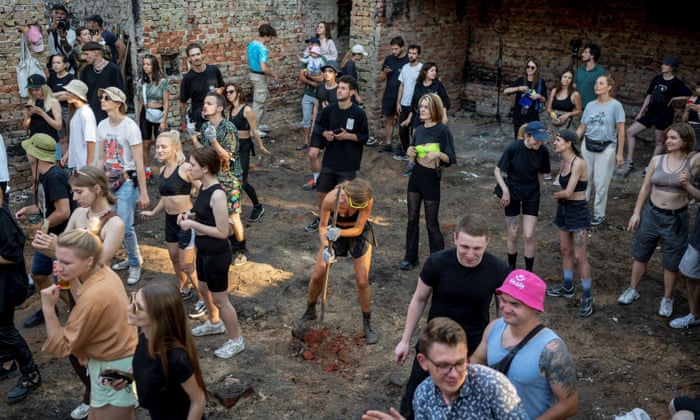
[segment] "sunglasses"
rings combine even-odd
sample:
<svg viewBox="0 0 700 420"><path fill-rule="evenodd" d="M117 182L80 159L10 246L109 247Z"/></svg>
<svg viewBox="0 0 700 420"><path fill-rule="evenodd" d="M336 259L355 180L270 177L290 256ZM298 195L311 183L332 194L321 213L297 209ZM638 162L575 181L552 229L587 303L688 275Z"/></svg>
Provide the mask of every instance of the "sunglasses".
<svg viewBox="0 0 700 420"><path fill-rule="evenodd" d="M226 95L233 94L237 91L233 90L226 90L226 92L224 93L228 94Z"/></svg>
<svg viewBox="0 0 700 420"><path fill-rule="evenodd" d="M100 100L109 101L111 101L111 98L107 95L102 95L101 97L100 95Z"/></svg>
<svg viewBox="0 0 700 420"><path fill-rule="evenodd" d="M528 65L525 67L528 69L536 69L536 66Z"/></svg>
<svg viewBox="0 0 700 420"><path fill-rule="evenodd" d="M369 202L362 203L358 204L353 202L352 198L346 193L348 200L349 206L354 209L363 209L367 207L369 203Z"/></svg>

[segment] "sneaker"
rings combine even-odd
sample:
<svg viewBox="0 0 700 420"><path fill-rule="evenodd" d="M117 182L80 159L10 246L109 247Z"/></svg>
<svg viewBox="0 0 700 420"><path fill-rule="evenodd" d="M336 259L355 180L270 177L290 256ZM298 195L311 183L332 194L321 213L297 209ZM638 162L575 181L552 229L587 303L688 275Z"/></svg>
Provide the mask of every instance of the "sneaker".
<svg viewBox="0 0 700 420"><path fill-rule="evenodd" d="M408 271L412 270L415 266L416 265L412 263L407 260L403 259L405 260L402 260L399 267L401 270Z"/></svg>
<svg viewBox="0 0 700 420"><path fill-rule="evenodd" d="M266 138L268 135L268 133L259 129L258 132L259 136L262 138Z"/></svg>
<svg viewBox="0 0 700 420"><path fill-rule="evenodd" d="M615 174L619 176L626 177L628 176L630 172L634 169L634 163L632 162L625 161L622 167L616 169Z"/></svg>
<svg viewBox="0 0 700 420"><path fill-rule="evenodd" d="M198 301L195 305L192 311L188 315L190 318L195 319L201 318L207 314L207 308L204 302L202 301Z"/></svg>
<svg viewBox="0 0 700 420"><path fill-rule="evenodd" d="M408 168L410 169L407 169L400 174L404 177L410 176L412 172L412 168Z"/></svg>
<svg viewBox="0 0 700 420"><path fill-rule="evenodd" d="M591 225L593 226L597 226L603 223L603 222L606 218L606 216L594 216L591 220Z"/></svg>
<svg viewBox="0 0 700 420"><path fill-rule="evenodd" d="M42 310L40 308L40 310L36 312L27 318L23 323L24 328L28 328L27 329L35 327L44 324L44 315Z"/></svg>
<svg viewBox="0 0 700 420"><path fill-rule="evenodd" d="M130 268L127 258L116 263L111 266L112 270L117 271L121 271Z"/></svg>
<svg viewBox="0 0 700 420"><path fill-rule="evenodd" d="M181 290L180 291L181 296L184 301L188 301L192 299L196 296L196 294L193 288L189 288L185 291Z"/></svg>
<svg viewBox="0 0 700 420"><path fill-rule="evenodd" d="M192 331L192 335L197 337L202 336L220 334L225 333L225 328L223 322L219 321L220 322L216 324L212 324L208 319L205 323L193 328Z"/></svg>
<svg viewBox="0 0 700 420"><path fill-rule="evenodd" d="M689 328L690 326L694 326L700 324L700 319L695 318L695 317L691 312L685 316L678 318L674 319L670 321L669 326L675 329Z"/></svg>
<svg viewBox="0 0 700 420"><path fill-rule="evenodd" d="M308 191L316 189L317 185L313 178L308 181L302 186L302 189Z"/></svg>
<svg viewBox="0 0 700 420"><path fill-rule="evenodd" d="M248 260L248 251L246 250L240 250L235 252L234 253L232 263L236 266L241 266L246 264Z"/></svg>
<svg viewBox="0 0 700 420"><path fill-rule="evenodd" d="M127 284L129 285L133 285L139 282L141 278L141 266L134 266L136 267L131 267L129 268L129 272L127 280Z"/></svg>
<svg viewBox="0 0 700 420"><path fill-rule="evenodd" d="M379 334L375 327L371 324L369 324L364 326L365 339L367 344L375 344L378 342L379 338Z"/></svg>
<svg viewBox="0 0 700 420"><path fill-rule="evenodd" d="M248 219L249 222L257 222L261 219L265 212L264 207L261 205L254 207Z"/></svg>
<svg viewBox="0 0 700 420"><path fill-rule="evenodd" d="M90 407L88 404L82 403L70 412L70 417L75 420L79 420L84 419L88 417Z"/></svg>
<svg viewBox="0 0 700 420"><path fill-rule="evenodd" d="M0 366L0 381L11 378L15 377L19 374L18 369L18 365L13 359L9 368L4 368L1 363Z"/></svg>
<svg viewBox="0 0 700 420"><path fill-rule="evenodd" d="M409 159L409 157L407 155L403 154L394 154L393 157L394 160L401 161L408 161Z"/></svg>
<svg viewBox="0 0 700 420"><path fill-rule="evenodd" d="M259 131L263 131L268 132L272 130L272 129L269 125L265 124L259 124L258 127Z"/></svg>
<svg viewBox="0 0 700 420"><path fill-rule="evenodd" d="M312 321L317 319L316 304L312 304L314 305L308 304L305 313L298 319L295 322L296 327L299 328L307 322Z"/></svg>
<svg viewBox="0 0 700 420"><path fill-rule="evenodd" d="M242 336L238 336L240 337L235 341L230 339L226 341L224 345L214 351L215 356L226 359L230 358L237 354L241 352L245 349L245 345Z"/></svg>
<svg viewBox="0 0 700 420"><path fill-rule="evenodd" d="M37 367L35 371L27 374L22 374L17 383L7 394L7 404L13 404L18 403L26 399L29 393L41 384L41 376Z"/></svg>
<svg viewBox="0 0 700 420"><path fill-rule="evenodd" d="M313 222L305 227L305 231L310 233L319 231L318 230L320 219L317 217L316 217Z"/></svg>
<svg viewBox="0 0 700 420"><path fill-rule="evenodd" d="M557 176L552 183L553 186L560 186L559 177Z"/></svg>
<svg viewBox="0 0 700 420"><path fill-rule="evenodd" d="M574 290L573 286L567 288L563 285L560 286L547 288L546 293L548 296L557 297L573 298L574 294Z"/></svg>
<svg viewBox="0 0 700 420"><path fill-rule="evenodd" d="M673 309L674 299L672 298L665 298L665 297L661 300L658 312L659 316L665 317L669 317L672 315Z"/></svg>
<svg viewBox="0 0 700 420"><path fill-rule="evenodd" d="M305 143L296 147L297 152L298 151L301 151L309 148L309 145Z"/></svg>
<svg viewBox="0 0 700 420"><path fill-rule="evenodd" d="M549 181L553 179L552 178L551 173L548 173L544 175L544 179L545 181Z"/></svg>
<svg viewBox="0 0 700 420"><path fill-rule="evenodd" d="M626 289L618 298L618 303L626 305L630 304L634 301L638 299L639 299L640 295L636 290L630 287L630 288Z"/></svg>
<svg viewBox="0 0 700 420"><path fill-rule="evenodd" d="M378 152L393 152L393 147L390 145L384 145L379 147Z"/></svg>
<svg viewBox="0 0 700 420"><path fill-rule="evenodd" d="M593 312L593 298L591 297L583 297L581 300L579 316L582 317L586 317L590 316Z"/></svg>
<svg viewBox="0 0 700 420"><path fill-rule="evenodd" d="M642 173L641 174L642 177L645 177L647 172L647 168L646 165L643 169Z"/></svg>
<svg viewBox="0 0 700 420"><path fill-rule="evenodd" d="M369 137L367 142L366 145L367 146L375 146L378 144L378 140L374 137Z"/></svg>

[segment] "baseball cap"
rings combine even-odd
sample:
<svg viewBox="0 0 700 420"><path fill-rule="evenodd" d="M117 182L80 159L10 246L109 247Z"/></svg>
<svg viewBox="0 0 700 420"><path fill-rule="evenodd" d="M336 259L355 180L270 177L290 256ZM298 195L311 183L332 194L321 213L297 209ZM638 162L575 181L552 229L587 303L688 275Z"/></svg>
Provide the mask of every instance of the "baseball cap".
<svg viewBox="0 0 700 420"><path fill-rule="evenodd" d="M357 44L352 47L351 52L353 54L361 54L365 56L369 55L368 54L362 45Z"/></svg>
<svg viewBox="0 0 700 420"><path fill-rule="evenodd" d="M101 27L103 24L103 20L100 15L96 14L94 14L89 16L84 20L88 21L92 21L97 22Z"/></svg>
<svg viewBox="0 0 700 420"><path fill-rule="evenodd" d="M501 286L494 292L499 295L504 293L520 301L527 306L539 312L544 312L544 302L546 287L545 282L534 273L522 269L518 269L511 272Z"/></svg>
<svg viewBox="0 0 700 420"><path fill-rule="evenodd" d="M89 41L82 46L82 50L85 51L99 50L100 51L104 49L104 47L99 43L93 41Z"/></svg>
<svg viewBox="0 0 700 420"><path fill-rule="evenodd" d="M42 88L41 87L42 85L46 85L47 83L46 79L43 75L37 74L33 74L28 77L27 82L27 88L34 89Z"/></svg>
<svg viewBox="0 0 700 420"><path fill-rule="evenodd" d="M43 133L37 133L21 143L22 148L30 155L39 160L47 162L54 163L56 159L56 140L47 134Z"/></svg>
<svg viewBox="0 0 700 420"><path fill-rule="evenodd" d="M319 38L315 37L311 37L306 40L306 43L312 43L319 44L319 46L321 42L320 42Z"/></svg>
<svg viewBox="0 0 700 420"><path fill-rule="evenodd" d="M318 46L315 45L310 48L310 52L313 53L321 54L321 50L319 46Z"/></svg>
<svg viewBox="0 0 700 420"><path fill-rule="evenodd" d="M336 73L336 74L340 75L341 74L340 70L333 64L329 63L327 64L326 64L321 67L321 71L323 71L327 68L332 68Z"/></svg>
<svg viewBox="0 0 700 420"><path fill-rule="evenodd" d="M525 133L532 136L535 140L539 141L543 141L547 140L547 133L544 124L540 121L533 121L528 123L525 130Z"/></svg>
<svg viewBox="0 0 700 420"><path fill-rule="evenodd" d="M43 37L40 30L38 26L32 25L29 29L27 33L27 38L30 43L31 49L34 52L41 52L44 50L44 46Z"/></svg>
<svg viewBox="0 0 700 420"><path fill-rule="evenodd" d="M667 56L662 59L661 63L667 65L668 65L675 69L678 68L678 60L676 57L672 56Z"/></svg>

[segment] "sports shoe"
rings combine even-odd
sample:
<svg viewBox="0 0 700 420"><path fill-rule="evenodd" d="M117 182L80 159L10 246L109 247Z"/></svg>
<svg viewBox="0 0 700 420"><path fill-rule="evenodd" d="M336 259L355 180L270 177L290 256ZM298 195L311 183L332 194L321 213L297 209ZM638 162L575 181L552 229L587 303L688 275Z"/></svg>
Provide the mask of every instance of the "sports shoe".
<svg viewBox="0 0 700 420"><path fill-rule="evenodd" d="M694 326L700 324L700 319L695 318L695 317L691 312L685 316L678 318L674 319L670 321L669 326L676 329L689 328L690 326Z"/></svg>
<svg viewBox="0 0 700 420"><path fill-rule="evenodd" d="M121 271L130 268L127 258L116 263L111 266L112 270L117 271Z"/></svg>
<svg viewBox="0 0 700 420"><path fill-rule="evenodd" d="M672 298L665 298L665 297L661 300L658 312L659 316L665 317L669 317L672 315L673 309L674 299Z"/></svg>
<svg viewBox="0 0 700 420"><path fill-rule="evenodd" d="M72 410L70 414L70 417L75 420L79 420L84 419L88 417L90 407L88 404L82 403L81 404Z"/></svg>
<svg viewBox="0 0 700 420"><path fill-rule="evenodd" d="M392 145L388 144L389 145L384 145L379 147L378 152L393 152L393 148Z"/></svg>
<svg viewBox="0 0 700 420"><path fill-rule="evenodd" d="M242 336L238 336L240 337L235 341L230 339L226 341L223 346L219 348L214 351L215 356L226 359L230 358L237 354L241 352L245 349L245 345Z"/></svg>
<svg viewBox="0 0 700 420"><path fill-rule="evenodd" d="M271 131L272 128L269 125L265 124L259 124L258 127L259 131L263 131L267 132Z"/></svg>
<svg viewBox="0 0 700 420"><path fill-rule="evenodd" d="M248 251L244 249L244 250L235 251L233 255L232 263L236 266L241 266L246 264L248 260Z"/></svg>
<svg viewBox="0 0 700 420"><path fill-rule="evenodd" d="M45 321L43 312L41 309L36 312L27 318L23 323L24 328L28 328L27 329L35 327L44 324L44 320Z"/></svg>
<svg viewBox="0 0 700 420"><path fill-rule="evenodd" d="M195 319L201 318L207 314L207 308L204 302L202 301L198 301L195 305L192 311L188 315L190 318Z"/></svg>
<svg viewBox="0 0 700 420"><path fill-rule="evenodd" d="M593 298L591 297L583 297L581 300L579 316L582 317L586 317L590 316L593 312Z"/></svg>
<svg viewBox="0 0 700 420"><path fill-rule="evenodd" d="M630 172L634 169L634 163L632 162L625 161L622 167L616 169L615 174L619 176L626 177L628 176Z"/></svg>
<svg viewBox="0 0 700 420"><path fill-rule="evenodd" d="M303 190L310 191L316 189L317 185L313 178L312 178L303 185L302 188Z"/></svg>
<svg viewBox="0 0 700 420"><path fill-rule="evenodd" d="M638 299L639 299L640 295L636 290L630 287L630 288L626 289L618 298L618 303L626 305L630 304L634 301Z"/></svg>
<svg viewBox="0 0 700 420"><path fill-rule="evenodd" d="M17 364L13 359L9 368L4 368L3 364L0 364L0 381L14 377L16 377L19 373Z"/></svg>
<svg viewBox="0 0 700 420"><path fill-rule="evenodd" d="M543 179L546 181L552 180L552 176L551 173L546 173L548 174L545 174Z"/></svg>
<svg viewBox="0 0 700 420"><path fill-rule="evenodd" d="M18 380L17 384L7 393L7 404L13 404L18 403L25 400L29 393L41 384L41 376L37 367L35 371L27 374L22 374Z"/></svg>
<svg viewBox="0 0 700 420"><path fill-rule="evenodd" d="M591 220L591 225L593 226L597 226L603 223L603 222L606 218L606 216L593 216Z"/></svg>
<svg viewBox="0 0 700 420"><path fill-rule="evenodd" d="M261 205L254 207L248 219L249 222L257 222L261 219L265 212L264 207Z"/></svg>
<svg viewBox="0 0 700 420"><path fill-rule="evenodd" d="M202 336L220 334L225 333L225 328L223 322L219 321L220 322L216 324L212 324L208 319L205 323L193 328L192 331L192 335L197 337Z"/></svg>
<svg viewBox="0 0 700 420"><path fill-rule="evenodd" d="M317 217L316 217L313 222L305 227L305 231L310 233L319 231L318 230L320 219Z"/></svg>
<svg viewBox="0 0 700 420"><path fill-rule="evenodd" d="M401 161L408 161L409 159L409 157L407 155L403 154L394 154L393 157L394 160Z"/></svg>
<svg viewBox="0 0 700 420"><path fill-rule="evenodd" d="M412 168L408 168L410 169L407 169L400 174L404 177L410 176L412 172Z"/></svg>
<svg viewBox="0 0 700 420"><path fill-rule="evenodd" d="M304 143L296 147L296 150L301 151L306 149L310 146L308 144Z"/></svg>
<svg viewBox="0 0 700 420"><path fill-rule="evenodd" d="M375 146L378 144L378 140L374 137L369 137L367 142L366 145L367 146Z"/></svg>
<svg viewBox="0 0 700 420"><path fill-rule="evenodd" d="M403 259L405 260L402 260L399 267L401 270L408 271L412 270L415 266L415 264L410 262L410 261Z"/></svg>
<svg viewBox="0 0 700 420"><path fill-rule="evenodd" d="M574 290L573 286L567 288L563 285L559 285L561 286L551 287L546 289L546 293L548 296L557 297L573 298L574 294Z"/></svg>
<svg viewBox="0 0 700 420"><path fill-rule="evenodd" d="M188 301L192 299L196 296L196 294L193 288L189 288L185 291L181 290L180 291L181 296L184 301Z"/></svg>
<svg viewBox="0 0 700 420"><path fill-rule="evenodd" d="M127 280L127 284L129 285L133 285L139 282L141 278L141 266L136 266L132 267L129 267L129 272Z"/></svg>
<svg viewBox="0 0 700 420"><path fill-rule="evenodd" d="M365 339L367 344L375 344L378 342L379 338L379 333L376 329L372 324L369 324L364 326Z"/></svg>

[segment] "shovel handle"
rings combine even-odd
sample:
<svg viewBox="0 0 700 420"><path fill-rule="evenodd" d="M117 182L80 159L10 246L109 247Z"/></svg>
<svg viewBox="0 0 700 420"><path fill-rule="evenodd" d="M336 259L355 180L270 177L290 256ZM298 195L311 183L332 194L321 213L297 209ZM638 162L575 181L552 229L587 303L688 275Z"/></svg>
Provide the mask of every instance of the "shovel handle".
<svg viewBox="0 0 700 420"><path fill-rule="evenodd" d="M324 318L326 298L327 294L329 276L330 270L332 263L327 263L326 265L324 278L322 292L321 308L320 319L321 324ZM336 224L340 200L340 196L341 190L340 186L336 186L337 191L334 211L332 219L332 227L336 227ZM329 250L333 250L333 241L328 240L328 246Z"/></svg>

